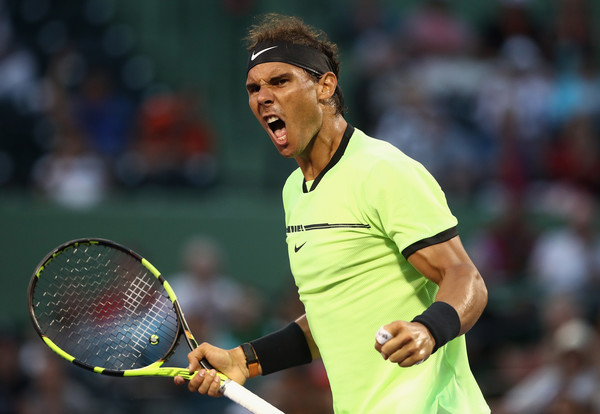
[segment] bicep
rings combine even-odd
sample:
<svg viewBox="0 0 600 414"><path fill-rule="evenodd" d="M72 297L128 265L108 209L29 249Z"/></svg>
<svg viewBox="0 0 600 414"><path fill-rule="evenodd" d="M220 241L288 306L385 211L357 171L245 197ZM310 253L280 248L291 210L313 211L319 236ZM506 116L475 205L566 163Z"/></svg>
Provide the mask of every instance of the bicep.
<svg viewBox="0 0 600 414"><path fill-rule="evenodd" d="M460 268L475 268L464 247L458 235L444 242L431 245L420 249L410 255L408 259L412 266L428 279L439 285L451 269Z"/></svg>

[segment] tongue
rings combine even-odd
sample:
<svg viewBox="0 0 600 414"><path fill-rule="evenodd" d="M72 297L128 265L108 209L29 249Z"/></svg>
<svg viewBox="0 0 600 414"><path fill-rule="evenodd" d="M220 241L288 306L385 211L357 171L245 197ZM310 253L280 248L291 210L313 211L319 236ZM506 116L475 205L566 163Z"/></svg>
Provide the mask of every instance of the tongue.
<svg viewBox="0 0 600 414"><path fill-rule="evenodd" d="M279 139L280 139L286 135L287 133L285 126L284 128L281 128L274 131L275 136Z"/></svg>

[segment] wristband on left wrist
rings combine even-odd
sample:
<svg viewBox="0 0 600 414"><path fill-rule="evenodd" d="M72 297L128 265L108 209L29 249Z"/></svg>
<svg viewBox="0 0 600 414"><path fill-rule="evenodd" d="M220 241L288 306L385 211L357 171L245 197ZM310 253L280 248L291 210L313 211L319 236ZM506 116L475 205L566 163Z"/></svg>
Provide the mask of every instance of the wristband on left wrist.
<svg viewBox="0 0 600 414"><path fill-rule="evenodd" d="M418 322L424 325L430 332L435 342L432 354L447 343L458 336L460 332L461 326L460 318L456 310L452 306L445 302L440 301L436 301L421 314L414 318L411 322Z"/></svg>

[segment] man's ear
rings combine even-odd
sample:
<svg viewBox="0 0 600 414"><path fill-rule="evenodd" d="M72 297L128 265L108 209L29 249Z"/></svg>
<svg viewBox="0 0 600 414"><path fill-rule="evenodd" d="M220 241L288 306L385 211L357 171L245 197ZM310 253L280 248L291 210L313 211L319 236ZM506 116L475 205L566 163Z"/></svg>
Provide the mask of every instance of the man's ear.
<svg viewBox="0 0 600 414"><path fill-rule="evenodd" d="M318 97L320 101L324 101L328 100L333 97L337 87L337 78L334 73L330 72L325 72L327 73L323 74L319 80L319 95Z"/></svg>

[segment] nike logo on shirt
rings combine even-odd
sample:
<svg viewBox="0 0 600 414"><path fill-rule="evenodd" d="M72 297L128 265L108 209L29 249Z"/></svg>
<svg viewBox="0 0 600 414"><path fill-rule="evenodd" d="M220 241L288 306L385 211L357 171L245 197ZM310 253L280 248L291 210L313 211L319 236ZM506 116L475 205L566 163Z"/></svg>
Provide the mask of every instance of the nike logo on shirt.
<svg viewBox="0 0 600 414"><path fill-rule="evenodd" d="M258 52L254 52L253 50L251 57L251 61L255 60L258 56L267 51L275 48L279 46L273 46L261 50Z"/></svg>
<svg viewBox="0 0 600 414"><path fill-rule="evenodd" d="M303 243L299 246L295 245L294 248L294 249L296 253L307 243L305 242Z"/></svg>

